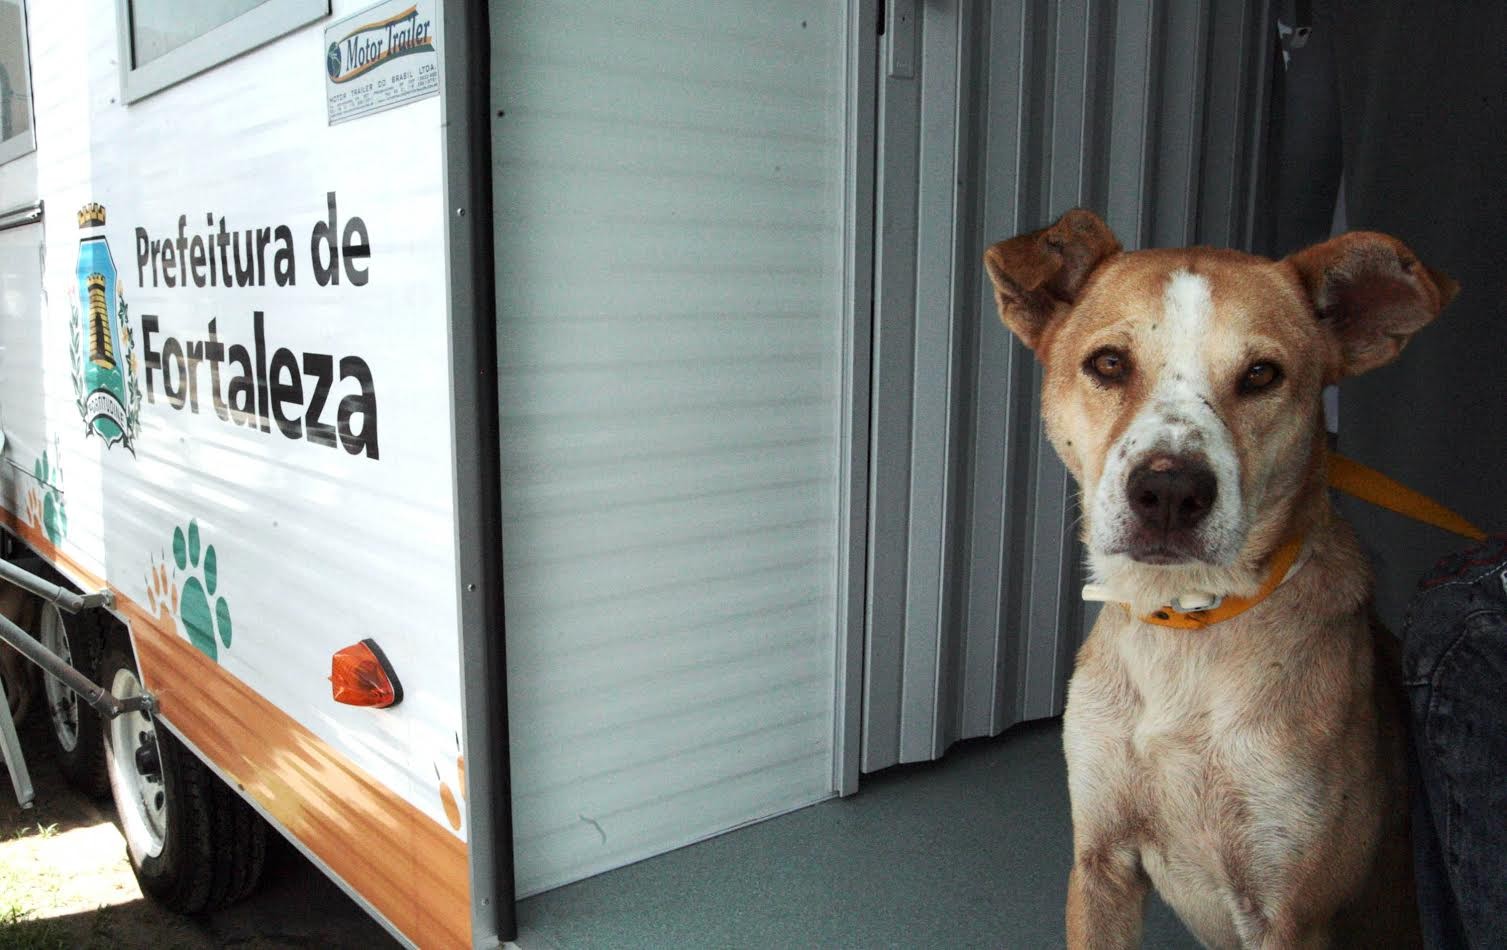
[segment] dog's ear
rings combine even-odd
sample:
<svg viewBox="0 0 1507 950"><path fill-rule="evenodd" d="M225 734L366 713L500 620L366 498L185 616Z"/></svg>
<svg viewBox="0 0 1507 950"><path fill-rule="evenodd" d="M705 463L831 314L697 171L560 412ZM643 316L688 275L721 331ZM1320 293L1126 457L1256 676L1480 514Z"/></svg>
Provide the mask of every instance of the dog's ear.
<svg viewBox="0 0 1507 950"><path fill-rule="evenodd" d="M1385 365L1396 358L1412 335L1432 321L1457 293L1460 285L1447 275L1424 265L1401 241L1387 235L1373 232L1351 232L1292 254L1286 259L1306 290L1324 330L1332 342L1328 381L1333 382Z"/></svg>
<svg viewBox="0 0 1507 950"><path fill-rule="evenodd" d="M1052 226L998 243L989 248L984 257L986 269L993 283L999 312L1004 324L1039 355L1046 331L1053 321L1073 305L1092 272L1107 258L1121 251L1121 245L1105 223L1091 211L1076 209L1067 212Z"/></svg>

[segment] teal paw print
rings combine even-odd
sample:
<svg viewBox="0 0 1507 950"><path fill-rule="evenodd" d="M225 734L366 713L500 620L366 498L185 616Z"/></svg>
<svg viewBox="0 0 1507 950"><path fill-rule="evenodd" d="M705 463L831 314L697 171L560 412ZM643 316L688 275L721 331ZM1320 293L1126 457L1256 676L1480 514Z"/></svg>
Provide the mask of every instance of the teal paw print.
<svg viewBox="0 0 1507 950"><path fill-rule="evenodd" d="M173 553L177 568L189 575L182 585L179 600L179 615L191 642L209 657L217 660L217 640L228 648L232 640L232 626L229 606L224 597L217 597L218 567L216 551L212 545L202 547L196 520L190 522L186 533L181 527L174 530Z"/></svg>
<svg viewBox="0 0 1507 950"><path fill-rule="evenodd" d="M59 486L62 480L61 460L60 455L55 455L53 464L49 464L48 454L45 449L34 465L33 474L41 489L40 500L35 502L38 509L34 519L42 528L48 540L57 545L61 543L67 528L67 519Z"/></svg>

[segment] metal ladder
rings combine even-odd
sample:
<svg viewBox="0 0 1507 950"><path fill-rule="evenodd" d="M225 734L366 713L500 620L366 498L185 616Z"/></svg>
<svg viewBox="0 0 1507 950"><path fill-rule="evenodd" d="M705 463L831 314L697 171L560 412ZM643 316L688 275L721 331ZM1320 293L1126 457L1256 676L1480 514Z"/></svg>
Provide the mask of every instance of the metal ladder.
<svg viewBox="0 0 1507 950"><path fill-rule="evenodd" d="M120 699L71 666L7 617L0 615L0 640L8 644L77 694L99 714L111 719L128 712L142 711L155 714L156 700L149 694ZM81 596L0 558L0 578L34 594L71 615L86 609L113 606L113 594L107 589ZM2 682L0 685L0 746L20 807L31 808L34 792Z"/></svg>

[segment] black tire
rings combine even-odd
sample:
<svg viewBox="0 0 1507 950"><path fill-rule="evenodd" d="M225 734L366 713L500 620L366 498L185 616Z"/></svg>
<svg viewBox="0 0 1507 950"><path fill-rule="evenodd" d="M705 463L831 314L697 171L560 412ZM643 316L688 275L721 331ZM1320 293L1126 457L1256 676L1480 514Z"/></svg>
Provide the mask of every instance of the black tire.
<svg viewBox="0 0 1507 950"><path fill-rule="evenodd" d="M102 719L89 706L51 677L43 674L51 745L60 770L72 788L95 800L104 800L110 793L103 741ZM50 604L43 604L35 633L38 639L47 642L46 625L52 623L61 624L59 636L66 645L65 655L73 667L91 678L97 674L104 641L104 623L114 621L98 610L85 611L69 617ZM60 697L64 702L54 703L53 697Z"/></svg>
<svg viewBox="0 0 1507 950"><path fill-rule="evenodd" d="M164 907L188 915L224 907L251 894L260 878L267 855L267 826L260 816L165 728L153 722L165 821L158 851L141 847L133 839L126 810L141 808L130 796L122 770L136 767L135 762L115 762L115 729L105 729L105 743L111 789L127 842L128 858L142 891ZM128 645L113 637L105 646L100 665L101 684L108 689L117 682L117 672L125 670L136 676L136 665Z"/></svg>

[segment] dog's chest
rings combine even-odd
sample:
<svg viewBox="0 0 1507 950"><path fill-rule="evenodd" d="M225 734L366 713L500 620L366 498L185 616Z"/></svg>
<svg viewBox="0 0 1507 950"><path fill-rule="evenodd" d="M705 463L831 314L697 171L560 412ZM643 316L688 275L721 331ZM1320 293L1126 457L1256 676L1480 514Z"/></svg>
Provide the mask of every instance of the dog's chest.
<svg viewBox="0 0 1507 950"><path fill-rule="evenodd" d="M1293 759L1291 737L1284 732L1273 706L1281 702L1269 679L1251 676L1247 657L1235 658L1216 647L1188 649L1188 642L1154 634L1138 642L1127 640L1117 656L1141 701L1120 707L1118 732L1126 738L1125 750L1136 785L1149 791L1145 805L1176 827L1202 829L1212 838L1239 829L1286 824L1315 791L1307 763Z"/></svg>
<svg viewBox="0 0 1507 950"><path fill-rule="evenodd" d="M1134 827L1143 866L1167 901L1213 945L1222 945L1233 923L1229 909L1240 893L1276 880L1324 832L1323 792L1312 764L1293 757L1291 740L1273 726L1271 680L1251 677L1247 657L1233 657L1212 643L1192 643L1185 638L1155 636L1125 637L1079 673L1069 705L1065 732L1074 780L1075 820L1090 814L1107 827Z"/></svg>

